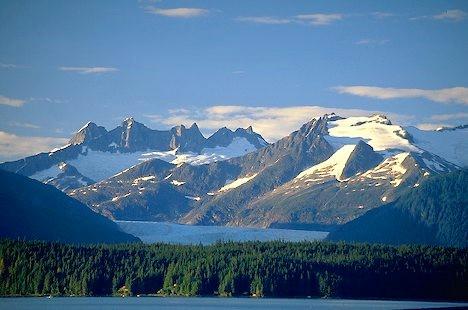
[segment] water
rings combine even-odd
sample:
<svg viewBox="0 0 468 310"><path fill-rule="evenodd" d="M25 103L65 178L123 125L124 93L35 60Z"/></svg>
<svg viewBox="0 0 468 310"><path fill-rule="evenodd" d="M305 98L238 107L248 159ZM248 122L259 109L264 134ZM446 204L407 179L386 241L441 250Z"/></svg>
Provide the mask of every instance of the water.
<svg viewBox="0 0 468 310"><path fill-rule="evenodd" d="M358 300L320 299L272 299L264 298L260 299L250 298L227 298L193 297L189 298L179 297L147 297L137 298L101 297L58 297L49 299L42 297L19 297L17 298L0 298L0 309L82 309L172 309L214 309L223 308L223 310L234 309L266 309L270 310L297 309L383 309L417 309L426 308L459 307L468 307L468 303L429 302L411 301L392 301Z"/></svg>

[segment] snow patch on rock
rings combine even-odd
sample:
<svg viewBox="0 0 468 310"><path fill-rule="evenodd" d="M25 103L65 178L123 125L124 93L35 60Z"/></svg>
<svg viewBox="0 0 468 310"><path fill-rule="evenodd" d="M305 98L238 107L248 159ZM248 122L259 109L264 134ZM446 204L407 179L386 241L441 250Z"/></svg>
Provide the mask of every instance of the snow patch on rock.
<svg viewBox="0 0 468 310"><path fill-rule="evenodd" d="M228 190L236 188L248 182L257 176L257 173L250 176L242 177L244 178L239 178L231 182L229 182L224 186L220 189L217 191L221 192L228 191Z"/></svg>
<svg viewBox="0 0 468 310"><path fill-rule="evenodd" d="M339 181L344 181L341 177L346 164L351 154L355 148L355 145L345 145L336 151L330 158L325 161L321 163L311 167L301 172L295 179L301 179L308 176L315 175L321 176L319 178L307 179L306 182L321 180L325 177L333 176Z"/></svg>

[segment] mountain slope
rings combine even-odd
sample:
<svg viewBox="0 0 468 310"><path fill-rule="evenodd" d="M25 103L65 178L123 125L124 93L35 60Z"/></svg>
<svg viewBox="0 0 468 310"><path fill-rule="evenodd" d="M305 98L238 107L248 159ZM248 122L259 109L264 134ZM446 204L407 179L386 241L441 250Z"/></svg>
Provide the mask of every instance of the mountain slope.
<svg viewBox="0 0 468 310"><path fill-rule="evenodd" d="M45 185L39 182L17 174L0 170L0 209L1 213L0 222L0 237L15 238L30 240L39 240L56 241L70 243L111 243L138 242L137 238L121 231L116 224L104 217L93 212L89 208L50 185Z"/></svg>
<svg viewBox="0 0 468 310"><path fill-rule="evenodd" d="M465 167L468 166L468 126L460 126L453 128L443 128L439 130L423 130L413 127L409 127L405 128L412 137L415 145L422 149L437 155L461 167Z"/></svg>
<svg viewBox="0 0 468 310"><path fill-rule="evenodd" d="M416 187L427 177L455 170L456 166L413 145L409 135L401 127L394 125L382 115L345 119L330 115L305 123L299 130L271 145L238 157L202 165L182 163L172 164L156 159L147 160L110 178L89 186L73 190L68 193L97 211L113 219L155 221L170 221L188 224L275 227L330 227L350 221L372 209L394 200L406 189ZM223 139L233 134L229 129L221 129L211 137L222 145Z"/></svg>
<svg viewBox="0 0 468 310"><path fill-rule="evenodd" d="M328 236L328 240L335 240L392 244L425 244L464 247L468 247L468 170L465 169L448 174L428 179L415 189L408 191L397 200L391 203L372 210L360 217L346 224Z"/></svg>
<svg viewBox="0 0 468 310"><path fill-rule="evenodd" d="M267 146L243 156L203 165L180 164L176 165L166 163L157 159L150 160L125 171L111 178L93 185L71 191L70 195L92 207L96 211L112 218L130 220L130 210L136 208L147 211L145 220L163 220L179 221L182 217L188 221L199 223L205 221L210 224L225 224L233 214L233 210L239 211L252 199L269 191L295 176L298 172L311 163L321 162L332 154L332 147L318 133L323 131L324 119L311 121L298 131L272 145ZM162 192L153 190L162 186L169 190ZM155 205L163 201L167 208L163 209ZM169 214L170 206L178 211ZM242 189L242 194L237 194L239 189ZM181 214L182 210L186 210L187 214ZM161 210L160 214L152 213ZM172 196L168 197L169 192Z"/></svg>
<svg viewBox="0 0 468 310"><path fill-rule="evenodd" d="M233 132L225 127L206 139L202 134L195 123L188 128L182 125L164 131L151 129L131 118L126 118L121 125L109 131L103 127L90 122L83 126L70 140L68 144L63 147L47 153L42 153L12 162L0 163L0 169L17 173L58 186L58 188L69 190L91 184L87 182L79 182L80 178L88 180L101 181L144 161L156 158L177 164L186 162L197 165L209 163L243 155L268 145L266 141L250 127L246 129L239 128ZM69 175L63 175L60 166L64 163L74 167L76 178L75 182L70 182Z"/></svg>

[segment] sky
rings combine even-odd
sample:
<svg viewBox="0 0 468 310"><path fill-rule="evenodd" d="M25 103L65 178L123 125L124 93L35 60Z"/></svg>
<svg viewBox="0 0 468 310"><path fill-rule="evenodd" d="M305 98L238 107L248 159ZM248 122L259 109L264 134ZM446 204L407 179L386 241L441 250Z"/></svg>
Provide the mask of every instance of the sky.
<svg viewBox="0 0 468 310"><path fill-rule="evenodd" d="M1 0L0 8L0 161L16 159L65 144L71 135L89 120L110 129L118 126L128 115L154 129L165 129L175 125L197 123L206 136L224 125L233 128L251 126L269 141L275 141L314 117L333 112L345 116L384 113L395 123L430 130L443 126L468 124L468 1L285 1L281 0L191 1L164 0L90 1Z"/></svg>

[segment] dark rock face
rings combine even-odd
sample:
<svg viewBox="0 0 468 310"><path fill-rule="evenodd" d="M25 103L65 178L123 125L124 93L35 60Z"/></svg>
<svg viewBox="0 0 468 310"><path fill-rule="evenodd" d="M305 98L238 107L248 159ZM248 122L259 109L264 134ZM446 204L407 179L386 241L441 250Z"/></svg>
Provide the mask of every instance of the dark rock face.
<svg viewBox="0 0 468 310"><path fill-rule="evenodd" d="M200 152L205 146L206 140L200 131L196 123L195 123L191 125L191 127L187 128L183 125L177 126L171 129L172 136L171 138L170 145L171 149L175 149L179 148L180 151L185 151Z"/></svg>
<svg viewBox="0 0 468 310"><path fill-rule="evenodd" d="M213 148L217 146L221 146L223 147L227 146L236 138L244 138L258 149L267 146L268 144L260 135L254 132L252 127L250 125L247 129L239 128L233 131L225 127L222 128L217 131L207 139L206 148Z"/></svg>
<svg viewBox="0 0 468 310"><path fill-rule="evenodd" d="M347 161L344 170L343 168L342 178L348 178L355 175L360 172L364 172L374 167L383 160L382 156L374 151L371 146L362 141L359 141Z"/></svg>
<svg viewBox="0 0 468 310"><path fill-rule="evenodd" d="M101 126L97 126L94 122L89 122L82 128L70 139L69 144L73 145L82 144L86 143L90 141L98 138L107 134L108 133L106 129L105 128Z"/></svg>
<svg viewBox="0 0 468 310"><path fill-rule="evenodd" d="M108 219L92 211L86 206L53 187L17 174L0 170L0 210L2 215L0 219L0 237L18 239L55 241L67 243L112 243L139 242L138 238L120 231L117 225Z"/></svg>

